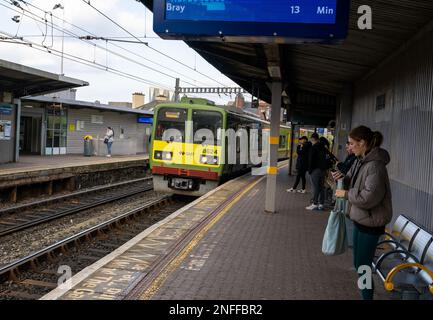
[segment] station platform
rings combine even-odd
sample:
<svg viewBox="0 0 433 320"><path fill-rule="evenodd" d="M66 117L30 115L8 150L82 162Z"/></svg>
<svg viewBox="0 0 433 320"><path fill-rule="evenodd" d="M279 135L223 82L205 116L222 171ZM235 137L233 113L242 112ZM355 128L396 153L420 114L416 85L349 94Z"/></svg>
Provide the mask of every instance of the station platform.
<svg viewBox="0 0 433 320"><path fill-rule="evenodd" d="M352 266L352 254L350 250L343 255L332 257L324 256L320 250L329 212L309 211L304 209L308 204L312 193L300 194L290 194L285 191L294 179L287 175L287 165L279 170L277 193L277 214L264 213L266 177L246 175L230 181L186 206L143 232L107 256L73 276L70 282L55 289L41 299L80 300L96 299L119 300L145 300L149 299L162 300L222 300L226 299L247 300L294 300L299 299L318 300L356 300L360 298L357 287L357 276ZM376 281L376 299L390 299L381 284Z"/></svg>
<svg viewBox="0 0 433 320"><path fill-rule="evenodd" d="M97 175L103 172L111 172L115 175L122 175L127 176L127 172L131 172L136 169L140 171L146 170L148 166L148 155L126 156L114 156L110 158L97 156L89 157L78 155L38 156L21 156L19 162L0 165L0 189L2 192L2 201L8 201L15 202L20 199L20 194L25 194L31 192L38 192L44 189L46 194L51 195L57 191L66 189L72 191L78 188L86 187L86 180L91 184L89 180L98 181ZM79 177L87 177L80 181ZM105 183L104 182L101 176L101 184Z"/></svg>
<svg viewBox="0 0 433 320"><path fill-rule="evenodd" d="M88 166L118 164L118 163L122 164L130 162L148 160L148 155L126 156L114 156L110 158L99 156L86 157L81 155L70 155L48 156L21 156L18 161L20 162L3 164L0 165L0 176L11 175L17 175L21 173L29 173L34 171L38 171L68 168L82 168Z"/></svg>

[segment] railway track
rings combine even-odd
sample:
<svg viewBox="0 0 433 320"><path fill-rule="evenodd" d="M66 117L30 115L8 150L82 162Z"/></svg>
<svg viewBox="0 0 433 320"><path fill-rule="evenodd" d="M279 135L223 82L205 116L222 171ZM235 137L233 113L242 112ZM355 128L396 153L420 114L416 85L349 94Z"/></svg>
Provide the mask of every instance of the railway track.
<svg viewBox="0 0 433 320"><path fill-rule="evenodd" d="M67 265L72 269L74 274L111 252L153 224L167 216L187 203L186 199L166 195L146 203L134 209L68 237L45 248L4 266L0 267L0 299L37 299L56 287L58 279L61 275L57 273L59 266Z"/></svg>
<svg viewBox="0 0 433 320"><path fill-rule="evenodd" d="M152 190L151 177L147 177L126 182L118 183L106 186L93 188L89 190L80 191L75 193L58 197L33 202L28 204L0 210L0 237L59 218L76 213L131 196L144 192ZM47 207L41 208L42 205L47 205Z"/></svg>

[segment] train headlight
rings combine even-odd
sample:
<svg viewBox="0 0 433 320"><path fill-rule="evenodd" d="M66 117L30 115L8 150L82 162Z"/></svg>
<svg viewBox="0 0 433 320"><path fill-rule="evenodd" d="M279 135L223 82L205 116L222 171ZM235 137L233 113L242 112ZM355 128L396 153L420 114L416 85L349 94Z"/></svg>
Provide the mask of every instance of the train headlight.
<svg viewBox="0 0 433 320"><path fill-rule="evenodd" d="M201 163L202 163L206 164L208 160L207 156L201 156Z"/></svg>
<svg viewBox="0 0 433 320"><path fill-rule="evenodd" d="M162 152L160 151L155 151L154 154L154 159L162 160Z"/></svg>
<svg viewBox="0 0 433 320"><path fill-rule="evenodd" d="M172 160L173 156L173 153L171 152L164 152L164 154L163 158L166 160Z"/></svg>
<svg viewBox="0 0 433 320"><path fill-rule="evenodd" d="M214 157L213 160L213 164L217 164L218 162L218 157Z"/></svg>

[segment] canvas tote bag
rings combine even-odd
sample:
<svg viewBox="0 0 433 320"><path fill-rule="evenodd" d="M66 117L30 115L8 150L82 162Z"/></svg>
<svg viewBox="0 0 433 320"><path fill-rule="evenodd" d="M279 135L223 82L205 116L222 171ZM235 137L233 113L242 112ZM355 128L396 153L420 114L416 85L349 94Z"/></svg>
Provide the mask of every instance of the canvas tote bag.
<svg viewBox="0 0 433 320"><path fill-rule="evenodd" d="M346 231L345 212L347 210L348 200L341 198L337 198L335 208L331 212L329 217L322 244L322 250L323 254L331 256L343 254L347 250L348 244Z"/></svg>

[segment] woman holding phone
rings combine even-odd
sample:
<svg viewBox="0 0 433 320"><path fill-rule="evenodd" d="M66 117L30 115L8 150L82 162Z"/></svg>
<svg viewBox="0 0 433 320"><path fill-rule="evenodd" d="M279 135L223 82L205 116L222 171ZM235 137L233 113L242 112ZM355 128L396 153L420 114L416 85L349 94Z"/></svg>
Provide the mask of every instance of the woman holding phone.
<svg viewBox="0 0 433 320"><path fill-rule="evenodd" d="M390 162L390 157L388 152L380 147L383 141L383 136L379 131L373 132L370 128L363 126L359 126L351 131L349 135L349 144L351 150L357 158L347 174L343 175L340 171L333 172L332 175L335 180L343 179L345 190L336 190L336 197L347 198L349 202L349 213L350 219L354 222L353 243L354 266L358 273L360 266L367 266L371 268L376 248L379 238L385 231L385 227L392 219L391 189L386 165ZM374 284L371 278L372 287L361 290L363 300L372 300L374 293Z"/></svg>

